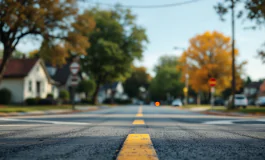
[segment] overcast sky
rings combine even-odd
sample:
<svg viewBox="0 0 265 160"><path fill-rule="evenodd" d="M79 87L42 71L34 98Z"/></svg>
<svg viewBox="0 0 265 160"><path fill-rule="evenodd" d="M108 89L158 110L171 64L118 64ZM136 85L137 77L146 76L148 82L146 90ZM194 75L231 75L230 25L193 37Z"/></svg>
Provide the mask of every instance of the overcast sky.
<svg viewBox="0 0 265 160"><path fill-rule="evenodd" d="M132 8L133 13L137 15L137 23L145 28L150 41L144 53L143 61L134 63L139 66L141 65L147 67L149 72L154 75L152 70L154 65L156 64L159 57L165 54L175 55L179 56L182 52L172 49L176 46L184 48L188 47L189 39L206 31L218 31L228 36L231 36L231 24L229 20L229 15L226 22L221 22L213 7L217 2L217 0L202 0L196 3L188 4L169 8L145 9ZM237 20L236 25L236 47L240 50L240 55L237 61L247 60L246 72L253 80L257 80L261 78L265 78L265 64L262 64L260 59L256 59L257 50L265 40L265 29L253 31L254 30L245 30L244 27L250 25ZM152 5L167 4L186 1L190 0L111 0L88 0L88 2L99 2L103 3L114 4L118 2L124 5ZM18 50L26 52L39 48L39 42L29 42L25 41L18 45ZM91 6L94 4L87 3Z"/></svg>

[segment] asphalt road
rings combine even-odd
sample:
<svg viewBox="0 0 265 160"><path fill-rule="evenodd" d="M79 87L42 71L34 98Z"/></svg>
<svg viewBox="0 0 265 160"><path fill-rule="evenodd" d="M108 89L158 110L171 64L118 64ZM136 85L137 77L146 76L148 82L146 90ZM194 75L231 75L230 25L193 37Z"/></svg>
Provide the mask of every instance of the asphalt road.
<svg viewBox="0 0 265 160"><path fill-rule="evenodd" d="M146 151L141 156L150 152L151 156L146 159L174 160L181 159L238 159L265 160L265 117L261 118L253 118L214 116L207 115L166 107L142 106L125 106L84 113L61 115L38 116L18 117L4 117L0 118L0 159L72 159L106 160L119 159L145 159L138 157L133 157L141 151ZM135 148L129 145L140 145ZM133 135L129 139L129 135ZM134 153L129 153L133 150Z"/></svg>

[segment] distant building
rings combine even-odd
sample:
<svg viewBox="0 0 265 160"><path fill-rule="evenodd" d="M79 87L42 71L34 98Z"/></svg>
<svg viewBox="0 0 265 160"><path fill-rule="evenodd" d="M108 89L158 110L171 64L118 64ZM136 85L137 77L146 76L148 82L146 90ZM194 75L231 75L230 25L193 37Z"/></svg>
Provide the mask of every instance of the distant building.
<svg viewBox="0 0 265 160"><path fill-rule="evenodd" d="M70 71L70 63L69 63L59 67L54 67L48 64L46 64L47 69L49 74L55 81L59 83L58 87L60 91L61 90L64 89L68 90L71 96L72 92L71 94L72 87L71 86L71 81L72 75ZM87 78L87 77L84 73L80 72L78 75L78 77L79 81L80 81ZM80 101L83 97L84 99L84 95L75 93L75 101Z"/></svg>
<svg viewBox="0 0 265 160"><path fill-rule="evenodd" d="M263 82L252 82L245 86L244 89L244 94L247 96L249 104L252 105L254 105L256 100L259 96L265 95L265 91L262 91L262 86L265 85L265 81Z"/></svg>
<svg viewBox="0 0 265 160"><path fill-rule="evenodd" d="M124 89L122 83L123 82L115 82L110 84L106 84L102 86L101 85L98 95L98 102L103 104L104 100L112 98L112 95L113 97L115 99L119 99L124 100L128 99L128 96L124 93ZM111 94L115 94L113 95Z"/></svg>
<svg viewBox="0 0 265 160"><path fill-rule="evenodd" d="M35 97L46 98L48 93L52 93L56 99L58 96L58 90L57 85L59 84L55 82L50 76L43 61L40 59L28 59L22 58L24 59L10 59L6 67L6 69L3 75L3 79L0 84L0 88L6 88L11 91L12 95L12 100L11 98L12 103L22 103L28 98L37 98ZM0 62L1 64L1 59Z"/></svg>
<svg viewBox="0 0 265 160"><path fill-rule="evenodd" d="M256 97L259 93L260 87L262 83L263 82L252 82L250 83L244 87L244 94L248 97Z"/></svg>

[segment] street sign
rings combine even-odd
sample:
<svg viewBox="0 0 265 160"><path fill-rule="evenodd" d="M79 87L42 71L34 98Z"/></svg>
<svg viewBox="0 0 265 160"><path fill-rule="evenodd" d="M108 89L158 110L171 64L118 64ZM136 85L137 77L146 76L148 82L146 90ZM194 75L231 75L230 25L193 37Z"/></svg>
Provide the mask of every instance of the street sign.
<svg viewBox="0 0 265 160"><path fill-rule="evenodd" d="M215 91L215 87L211 87L211 93L214 93Z"/></svg>
<svg viewBox="0 0 265 160"><path fill-rule="evenodd" d="M210 78L209 81L209 85L212 87L216 86L216 79L214 78Z"/></svg>
<svg viewBox="0 0 265 160"><path fill-rule="evenodd" d="M184 93L187 93L188 92L188 88L186 87L184 87L183 90Z"/></svg>
<svg viewBox="0 0 265 160"><path fill-rule="evenodd" d="M80 68L80 66L77 62L73 62L72 64L71 62L70 69L70 70L73 75L75 75L79 72Z"/></svg>
<svg viewBox="0 0 265 160"><path fill-rule="evenodd" d="M71 83L70 81L71 85L72 86L77 86L79 84L79 80L78 76L72 76L71 79Z"/></svg>

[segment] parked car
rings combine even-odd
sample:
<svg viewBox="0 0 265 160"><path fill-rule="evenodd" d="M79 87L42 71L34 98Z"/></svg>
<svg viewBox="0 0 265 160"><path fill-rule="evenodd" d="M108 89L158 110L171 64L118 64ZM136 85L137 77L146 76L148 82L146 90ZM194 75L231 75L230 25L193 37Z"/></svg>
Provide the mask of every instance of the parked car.
<svg viewBox="0 0 265 160"><path fill-rule="evenodd" d="M234 103L236 108L242 107L245 108L248 106L248 101L245 95L243 94L236 94L235 97ZM230 96L228 101L227 106L231 105L232 101L232 96Z"/></svg>
<svg viewBox="0 0 265 160"><path fill-rule="evenodd" d="M172 106L182 106L182 103L180 99L176 99L172 101Z"/></svg>
<svg viewBox="0 0 265 160"><path fill-rule="evenodd" d="M261 97L258 97L258 98L255 103L256 103L256 106L265 106L265 96Z"/></svg>
<svg viewBox="0 0 265 160"><path fill-rule="evenodd" d="M217 106L224 106L225 102L222 98L216 98L214 102L214 105Z"/></svg>

